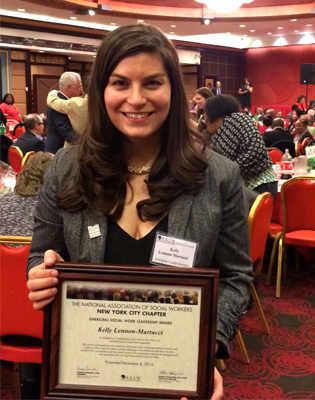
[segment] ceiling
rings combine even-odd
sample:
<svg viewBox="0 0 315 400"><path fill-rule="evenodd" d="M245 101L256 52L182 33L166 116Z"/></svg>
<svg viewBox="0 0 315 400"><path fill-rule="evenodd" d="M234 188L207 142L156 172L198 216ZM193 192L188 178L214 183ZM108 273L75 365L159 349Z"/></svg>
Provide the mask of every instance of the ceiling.
<svg viewBox="0 0 315 400"><path fill-rule="evenodd" d="M315 13L315 2L308 0L255 0L251 3L243 5L239 10L226 14L215 13L194 0L122 0L61 0L1 0L0 13L3 20L7 18L14 18L20 23L27 19L41 21L47 21L54 24L60 24L66 29L79 26L92 32L102 32L114 29L118 26L136 22L140 19L147 23L151 23L159 27L171 38L178 41L209 44L239 48L245 48L277 45L275 41L285 39L281 44L299 44L308 35L308 43L315 43ZM87 5L97 12L95 16L74 14L73 11L87 9ZM203 14L211 17L211 25L205 25L201 23ZM111 11L100 11L101 4L110 6ZM33 22L35 26L41 22ZM24 12L17 11L24 8Z"/></svg>

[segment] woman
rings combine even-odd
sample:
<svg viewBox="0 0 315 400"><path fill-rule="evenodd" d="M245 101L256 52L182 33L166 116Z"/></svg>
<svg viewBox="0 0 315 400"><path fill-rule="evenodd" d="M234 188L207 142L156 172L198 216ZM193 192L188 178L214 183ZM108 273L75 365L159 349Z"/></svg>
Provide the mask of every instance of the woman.
<svg viewBox="0 0 315 400"><path fill-rule="evenodd" d="M12 119L18 122L22 122L22 117L21 119L20 113L16 106L14 104L14 98L12 94L8 93L6 94L5 94L0 105L0 107L5 115L6 115L7 119Z"/></svg>
<svg viewBox="0 0 315 400"><path fill-rule="evenodd" d="M129 264L148 264L155 234L157 229L187 240L198 241L199 247L195 267L219 266L220 270L220 288L217 337L218 357L228 357L228 342L237 332L239 319L249 299L252 266L249 255L248 231L241 182L237 166L218 154L212 153L208 161L190 128L190 117L177 54L172 44L156 27L138 24L118 28L106 36L99 49L92 72L88 94L89 128L86 134L81 136L79 144L69 149L62 149L55 157L48 180L41 193L39 204L35 213L35 225L28 266L30 297L35 309L41 309L55 298L58 271L44 268L62 260L62 254L69 253L68 260L85 262ZM215 371L216 388L213 400L222 398L221 374ZM92 243L88 233L88 226L99 225L100 236ZM148 244L139 245L142 239L148 240ZM124 251L127 241L131 251Z"/></svg>
<svg viewBox="0 0 315 400"><path fill-rule="evenodd" d="M250 81L248 78L245 78L243 83L239 89L238 94L239 92L240 96L241 109L244 110L244 108L249 107L247 108L251 109L251 94L253 91Z"/></svg>
<svg viewBox="0 0 315 400"><path fill-rule="evenodd" d="M290 124L288 128L288 131L291 135L295 127L295 125L297 121L304 113L303 111L299 109L296 109L292 111L292 122Z"/></svg>
<svg viewBox="0 0 315 400"><path fill-rule="evenodd" d="M302 95L301 95L297 97L297 104L299 108L299 109L303 111L303 113L305 113L307 108L306 100L306 96Z"/></svg>
<svg viewBox="0 0 315 400"><path fill-rule="evenodd" d="M227 95L222 95L208 100L206 104L207 128L211 136L210 144L219 149L227 158L238 163L246 187L259 193L270 192L276 199L278 182L277 177L272 168L272 162L266 150L262 137L253 120L245 114L238 112L238 104L234 97Z"/></svg>
<svg viewBox="0 0 315 400"><path fill-rule="evenodd" d="M2 196L1 197L0 217L1 221L1 235L10 236L32 236L33 232L34 221L33 217L35 208L38 201L38 193L43 184L47 170L54 156L48 153L38 152L31 158L18 176L14 192L8 193Z"/></svg>
<svg viewBox="0 0 315 400"><path fill-rule="evenodd" d="M194 97L194 100L196 104L196 107L198 119L198 128L200 132L203 132L206 128L206 126L204 122L205 116L205 110L204 112L206 102L207 100L208 99L214 96L213 92L208 88L206 87L202 87L197 90Z"/></svg>

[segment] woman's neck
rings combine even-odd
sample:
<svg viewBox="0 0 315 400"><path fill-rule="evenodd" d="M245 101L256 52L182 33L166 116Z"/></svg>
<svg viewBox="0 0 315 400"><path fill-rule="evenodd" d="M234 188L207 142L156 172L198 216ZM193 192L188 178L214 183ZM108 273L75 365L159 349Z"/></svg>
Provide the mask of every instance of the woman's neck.
<svg viewBox="0 0 315 400"><path fill-rule="evenodd" d="M128 166L140 168L144 166L146 167L152 165L158 153L160 145L160 136L158 139L152 136L147 138L134 139L130 140L129 138L127 143L126 141L125 149L126 155L125 159Z"/></svg>

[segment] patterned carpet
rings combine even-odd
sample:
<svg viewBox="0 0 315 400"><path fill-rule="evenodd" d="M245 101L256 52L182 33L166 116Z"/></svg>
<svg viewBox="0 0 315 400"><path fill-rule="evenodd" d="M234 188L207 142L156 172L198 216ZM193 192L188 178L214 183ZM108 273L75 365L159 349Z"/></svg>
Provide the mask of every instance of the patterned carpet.
<svg viewBox="0 0 315 400"><path fill-rule="evenodd" d="M226 366L226 371L222 373L224 380L225 400L315 400L315 266L302 265L301 273L294 273L292 268L288 268L288 280L282 283L280 300L275 298L275 281L269 286L264 285L265 279L263 275L259 287L259 295L271 331L270 335L264 335L262 326L255 308L247 312L242 319L240 328L251 361L249 365L245 365L235 341L231 345L231 358L225 362ZM1 362L1 399L16 399L14 387L13 363Z"/></svg>

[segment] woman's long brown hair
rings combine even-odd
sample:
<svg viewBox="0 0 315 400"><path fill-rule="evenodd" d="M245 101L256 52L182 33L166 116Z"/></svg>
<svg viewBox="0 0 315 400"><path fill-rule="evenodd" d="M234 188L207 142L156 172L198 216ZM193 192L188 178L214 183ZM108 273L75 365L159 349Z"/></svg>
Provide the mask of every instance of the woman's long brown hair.
<svg viewBox="0 0 315 400"><path fill-rule="evenodd" d="M108 117L104 101L104 92L112 72L123 59L143 53L153 54L161 58L171 84L171 104L169 114L164 124L159 152L152 166L147 182L147 186L150 198L137 203L138 216L143 220L156 220L167 213L171 202L183 193L196 194L204 183L207 164L190 127L188 106L185 94L178 57L175 48L162 32L153 26L138 24L121 27L108 34L100 46L91 75L88 92L89 124L88 130L80 139L77 151L77 172L74 178L68 181L57 197L59 207L70 212L76 212L87 206L95 211L99 211L113 219L119 219L124 209L128 176L127 166L123 154L123 134L116 129Z"/></svg>

